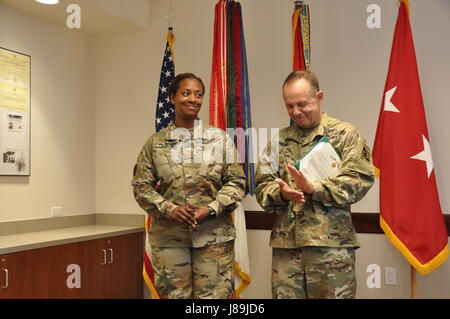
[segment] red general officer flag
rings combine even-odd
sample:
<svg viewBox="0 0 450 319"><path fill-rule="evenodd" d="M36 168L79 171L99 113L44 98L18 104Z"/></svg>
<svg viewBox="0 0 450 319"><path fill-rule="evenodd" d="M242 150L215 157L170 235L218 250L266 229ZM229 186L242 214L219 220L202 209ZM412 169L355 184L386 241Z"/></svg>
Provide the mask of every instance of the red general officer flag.
<svg viewBox="0 0 450 319"><path fill-rule="evenodd" d="M422 274L426 274L434 270L442 264L448 256L448 238L443 216L440 206L430 145L415 53L406 1L401 1L393 41L388 74L381 107L373 152L373 157L376 173L380 178L380 225L394 246L396 246L415 269Z"/></svg>

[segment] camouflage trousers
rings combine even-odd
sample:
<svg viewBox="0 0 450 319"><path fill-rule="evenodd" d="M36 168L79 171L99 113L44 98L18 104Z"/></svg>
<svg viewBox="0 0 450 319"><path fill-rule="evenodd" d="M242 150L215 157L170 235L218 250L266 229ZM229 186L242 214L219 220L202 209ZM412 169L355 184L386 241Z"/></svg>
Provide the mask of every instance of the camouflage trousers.
<svg viewBox="0 0 450 319"><path fill-rule="evenodd" d="M356 294L355 259L355 248L303 247L302 248L292 249L273 248L272 271L272 295L274 299L345 299L355 298Z"/></svg>
<svg viewBox="0 0 450 319"><path fill-rule="evenodd" d="M152 247L152 263L155 276L155 287L160 297L166 299L226 299L230 298L234 291L234 274L233 270L234 262L234 240L222 243L210 245L199 248L184 247L178 248L156 247Z"/></svg>

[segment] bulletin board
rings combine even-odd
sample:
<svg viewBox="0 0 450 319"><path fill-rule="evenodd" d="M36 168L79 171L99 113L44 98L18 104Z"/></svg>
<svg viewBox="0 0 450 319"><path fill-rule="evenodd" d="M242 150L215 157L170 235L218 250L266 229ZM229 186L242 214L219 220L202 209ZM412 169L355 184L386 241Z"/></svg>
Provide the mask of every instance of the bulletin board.
<svg viewBox="0 0 450 319"><path fill-rule="evenodd" d="M31 56L0 47L0 175L6 175L29 176L31 172L30 169L30 133L31 115L30 117L31 105L31 85L30 81L31 75Z"/></svg>

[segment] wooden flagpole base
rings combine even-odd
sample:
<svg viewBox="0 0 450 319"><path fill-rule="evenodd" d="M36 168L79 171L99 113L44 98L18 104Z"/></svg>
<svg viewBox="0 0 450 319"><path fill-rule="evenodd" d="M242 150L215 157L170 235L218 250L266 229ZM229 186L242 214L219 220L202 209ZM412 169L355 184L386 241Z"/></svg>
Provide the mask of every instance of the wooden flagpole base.
<svg viewBox="0 0 450 319"><path fill-rule="evenodd" d="M411 283L411 299L417 299L416 281L416 271L413 266L410 265Z"/></svg>

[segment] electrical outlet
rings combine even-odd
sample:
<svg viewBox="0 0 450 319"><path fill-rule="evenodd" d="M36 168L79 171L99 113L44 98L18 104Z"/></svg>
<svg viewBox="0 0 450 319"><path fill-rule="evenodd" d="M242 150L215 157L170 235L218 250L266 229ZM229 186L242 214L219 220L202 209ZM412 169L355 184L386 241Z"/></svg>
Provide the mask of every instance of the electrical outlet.
<svg viewBox="0 0 450 319"><path fill-rule="evenodd" d="M385 284L388 285L397 285L396 272L396 268L390 267L385 267Z"/></svg>
<svg viewBox="0 0 450 319"><path fill-rule="evenodd" d="M51 216L53 217L57 217L62 216L62 207L51 207Z"/></svg>

